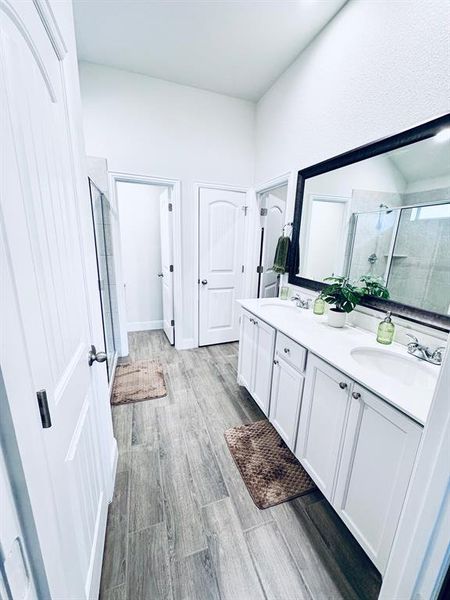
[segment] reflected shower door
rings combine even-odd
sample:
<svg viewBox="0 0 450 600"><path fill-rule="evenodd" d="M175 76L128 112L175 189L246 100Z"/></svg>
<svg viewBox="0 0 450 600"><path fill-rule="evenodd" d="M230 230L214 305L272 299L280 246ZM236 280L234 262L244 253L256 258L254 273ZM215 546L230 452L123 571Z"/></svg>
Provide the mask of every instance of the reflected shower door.
<svg viewBox="0 0 450 600"><path fill-rule="evenodd" d="M108 200L89 178L92 215L94 230L99 288L101 303L105 351L107 355L107 365L108 379L111 378L112 370L116 351L116 347L114 337L114 328L112 304L111 277L113 270L113 259L110 208Z"/></svg>
<svg viewBox="0 0 450 600"><path fill-rule="evenodd" d="M361 213L355 214L354 233L352 247L349 252L348 260L349 264L348 275L351 280L358 280L363 274L381 278L386 283L389 271L390 257L392 251L398 217L398 210L380 211Z"/></svg>
<svg viewBox="0 0 450 600"><path fill-rule="evenodd" d="M388 287L392 299L407 304L413 304L421 308L443 314L449 314L450 280L450 259L448 255L448 249L450 245L450 203L431 205L402 209L388 278Z"/></svg>

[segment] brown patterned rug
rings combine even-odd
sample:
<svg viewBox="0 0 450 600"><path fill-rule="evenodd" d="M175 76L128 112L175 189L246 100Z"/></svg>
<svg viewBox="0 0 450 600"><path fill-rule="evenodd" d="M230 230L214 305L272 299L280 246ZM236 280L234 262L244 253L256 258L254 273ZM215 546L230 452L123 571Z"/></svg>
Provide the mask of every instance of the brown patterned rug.
<svg viewBox="0 0 450 600"><path fill-rule="evenodd" d="M162 366L157 360L141 360L135 362L118 364L116 368L113 387L111 398L111 405L124 404L160 398L167 395Z"/></svg>
<svg viewBox="0 0 450 600"><path fill-rule="evenodd" d="M231 453L252 498L258 508L263 509L276 505L312 491L316 486L307 473L268 420L262 420L251 424L235 427L227 430L224 435Z"/></svg>

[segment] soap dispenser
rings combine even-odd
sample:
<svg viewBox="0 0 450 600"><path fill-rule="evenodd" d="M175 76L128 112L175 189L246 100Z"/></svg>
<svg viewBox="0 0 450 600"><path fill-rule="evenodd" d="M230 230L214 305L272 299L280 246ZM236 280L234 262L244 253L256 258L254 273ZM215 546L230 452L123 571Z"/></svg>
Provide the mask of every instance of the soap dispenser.
<svg viewBox="0 0 450 600"><path fill-rule="evenodd" d="M391 344L393 340L395 331L395 326L391 318L391 313L392 312L388 311L383 321L379 323L376 338L377 342L386 345Z"/></svg>

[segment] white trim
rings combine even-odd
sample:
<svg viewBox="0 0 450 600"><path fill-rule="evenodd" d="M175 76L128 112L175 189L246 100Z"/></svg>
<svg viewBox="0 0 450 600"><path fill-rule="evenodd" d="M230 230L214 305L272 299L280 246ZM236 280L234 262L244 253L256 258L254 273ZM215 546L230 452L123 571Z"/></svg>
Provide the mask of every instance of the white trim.
<svg viewBox="0 0 450 600"><path fill-rule="evenodd" d="M128 322L127 328L129 332L144 331L149 330L157 330L163 328L163 320L155 320L151 321L133 322Z"/></svg>
<svg viewBox="0 0 450 600"><path fill-rule="evenodd" d="M450 562L448 544L449 482L450 430L450 412L448 402L448 391L450 387L450 348L447 347L434 395L427 422L425 426L413 474L380 592L379 600L390 600L394 598L414 598L418 600L435 600Z"/></svg>
<svg viewBox="0 0 450 600"><path fill-rule="evenodd" d="M246 194L248 209L247 216L251 216L253 207L252 198L253 190L247 186L240 186L209 182L196 181L193 185L193 189L196 215L194 221L194 235L195 245L194 252L195 276L193 284L194 312L193 318L194 330L194 336L190 345L188 345L189 340L185 340L183 346L176 346L180 349L187 349L199 346L199 287L198 283L199 277L199 245L200 241L199 232L200 208L200 189L212 189L241 192ZM246 283L248 279L247 251L245 251L244 266L245 264L244 281L244 292L248 291ZM249 227L248 220L245 224L245 231L244 238L245 248L247 248L248 232Z"/></svg>
<svg viewBox="0 0 450 600"><path fill-rule="evenodd" d="M249 252L249 266L251 279L250 282L250 290L249 297L257 297L258 291L258 279L256 269L259 263L260 237L260 220L259 220L261 204L261 196L265 193L283 186L287 185L286 203L284 219L285 223L290 222L290 203L289 199L291 194L295 192L294 180L295 172L287 172L258 185L254 188L256 215L253 221L253 228ZM294 203L295 201L295 193L294 195ZM280 280L280 288L282 283Z"/></svg>
<svg viewBox="0 0 450 600"><path fill-rule="evenodd" d="M171 201L173 205L173 250L174 272L174 309L175 331L175 347L179 349L185 346L182 339L180 339L183 329L182 314L183 301L182 284L182 262L181 258L182 254L181 241L182 237L181 224L181 180L123 172L115 172L109 171L109 188L111 199L111 203L115 217L115 222L112 228L113 242L118 250L115 262L115 273L117 285L119 321L121 345L121 356L128 356L128 335L124 287L123 282L121 258L121 245L118 218L117 190L116 186L117 182L138 183L150 185L158 185L172 188Z"/></svg>

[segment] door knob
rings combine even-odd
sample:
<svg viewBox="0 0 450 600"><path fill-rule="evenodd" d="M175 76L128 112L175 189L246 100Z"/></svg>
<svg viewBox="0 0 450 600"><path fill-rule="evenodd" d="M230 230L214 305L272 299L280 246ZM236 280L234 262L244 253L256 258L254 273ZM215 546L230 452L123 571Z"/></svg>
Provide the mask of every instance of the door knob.
<svg viewBox="0 0 450 600"><path fill-rule="evenodd" d="M203 279L201 282L202 285L205 285L209 282L205 279Z"/></svg>
<svg viewBox="0 0 450 600"><path fill-rule="evenodd" d="M160 278L164 277L164 274L161 272L156 275Z"/></svg>
<svg viewBox="0 0 450 600"><path fill-rule="evenodd" d="M88 365L91 366L95 361L101 363L106 361L107 357L106 353L104 352L97 352L95 346L91 344L91 348L88 354Z"/></svg>

